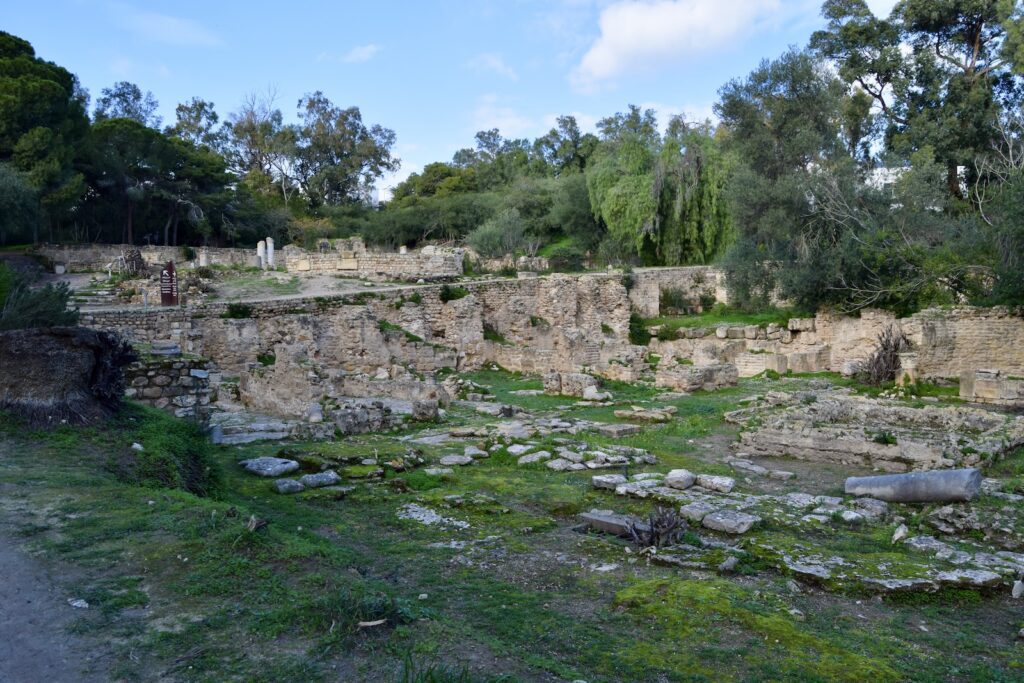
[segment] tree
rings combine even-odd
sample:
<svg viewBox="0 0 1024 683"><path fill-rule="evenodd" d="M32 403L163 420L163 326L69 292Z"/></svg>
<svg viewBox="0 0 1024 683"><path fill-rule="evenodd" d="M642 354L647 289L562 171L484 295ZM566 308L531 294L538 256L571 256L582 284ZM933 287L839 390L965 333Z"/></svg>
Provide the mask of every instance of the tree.
<svg viewBox="0 0 1024 683"><path fill-rule="evenodd" d="M24 175L6 163L0 163L0 245L31 240L36 233L40 219L38 199L36 193Z"/></svg>
<svg viewBox="0 0 1024 683"><path fill-rule="evenodd" d="M726 269L733 301L754 308L768 303L778 285L777 264L797 261L800 254L807 255L821 242L820 225L809 219L812 211L811 179L815 173L848 160L841 129L843 104L848 88L810 54L792 49L773 62L765 61L745 79L731 81L720 90L720 100L715 109L722 122L725 148L735 159L727 190L729 209L737 234ZM817 277L829 271L816 267L806 272ZM786 276L796 269L787 265Z"/></svg>
<svg viewBox="0 0 1024 683"><path fill-rule="evenodd" d="M358 106L342 109L332 104L321 92L317 91L299 100L301 122L297 134L294 165L295 177L311 206L332 205L366 201L374 184L384 173L397 171L401 162L390 153L396 139L393 131L379 125L365 126Z"/></svg>
<svg viewBox="0 0 1024 683"><path fill-rule="evenodd" d="M95 124L91 130L86 170L90 184L98 193L89 199L93 204L108 202L115 207L121 221L121 241L130 244L134 243L135 231L135 218L138 208L155 188L162 164L163 145L166 139L157 131L130 118L112 118Z"/></svg>
<svg viewBox="0 0 1024 683"><path fill-rule="evenodd" d="M574 116L561 116L557 118L556 126L545 135L537 139L534 144L536 154L558 174L570 172L581 172L585 169L588 158L592 155L598 139L592 134L582 134Z"/></svg>
<svg viewBox="0 0 1024 683"><path fill-rule="evenodd" d="M143 93L139 86L127 81L119 81L111 88L104 88L101 92L101 97L97 99L96 107L94 113L94 120L98 122L118 118L130 119L150 128L159 129L162 118L156 114L159 104L151 92L147 91Z"/></svg>
<svg viewBox="0 0 1024 683"><path fill-rule="evenodd" d="M681 117L673 117L656 167L652 191L660 203L656 225L659 261L665 265L700 264L709 263L722 252L732 238L732 221L727 207L726 188L731 164L714 135L710 123L689 124Z"/></svg>
<svg viewBox="0 0 1024 683"><path fill-rule="evenodd" d="M195 97L187 102L178 104L176 108L176 121L174 125L167 128L165 133L170 136L177 137L190 143L195 146L204 146L212 150L219 150L223 146L225 134L224 129L218 129L219 118L213 103Z"/></svg>
<svg viewBox="0 0 1024 683"><path fill-rule="evenodd" d="M76 203L85 190L83 179L74 168L75 154L87 132L89 123L85 112L88 96L80 87L76 77L65 69L37 57L29 42L0 31L0 163L9 163L20 172L37 193L43 213L37 226L45 220L53 224L63 218ZM32 238L38 241L38 233L34 232Z"/></svg>
<svg viewBox="0 0 1024 683"><path fill-rule="evenodd" d="M838 63L840 76L848 83L857 84L876 104L887 122L886 139L888 148L907 160L913 152L929 147L947 170L947 187L952 196L963 198L959 167L971 167L977 155L987 152L997 135L997 123L1004 106L1015 98L1020 85L1010 71L1022 20L1014 3L1006 0L900 0L887 20L875 17L864 0L826 0L821 11L829 21L827 29L813 34L810 46L823 56ZM906 55L902 46L910 46Z"/></svg>

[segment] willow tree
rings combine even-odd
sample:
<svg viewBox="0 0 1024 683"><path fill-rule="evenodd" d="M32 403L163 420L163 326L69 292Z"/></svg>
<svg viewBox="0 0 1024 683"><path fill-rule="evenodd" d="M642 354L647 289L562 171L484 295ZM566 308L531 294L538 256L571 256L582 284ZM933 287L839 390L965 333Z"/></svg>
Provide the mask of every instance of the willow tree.
<svg viewBox="0 0 1024 683"><path fill-rule="evenodd" d="M732 237L732 224L725 196L725 190L729 173L727 158L714 136L710 123L688 124L680 117L676 117L670 124L655 170L652 193L659 203L656 225L659 260L666 265L707 264L720 255Z"/></svg>

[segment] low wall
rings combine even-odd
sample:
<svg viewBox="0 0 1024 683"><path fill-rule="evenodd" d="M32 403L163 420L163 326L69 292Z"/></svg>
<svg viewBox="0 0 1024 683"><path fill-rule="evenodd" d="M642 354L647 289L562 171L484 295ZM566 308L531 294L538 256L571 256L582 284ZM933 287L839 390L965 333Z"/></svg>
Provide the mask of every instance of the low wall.
<svg viewBox="0 0 1024 683"><path fill-rule="evenodd" d="M463 274L463 250L426 247L419 251L381 252L368 250L359 238L352 238L344 240L323 240L317 250L311 251L292 245L285 246L280 252L281 262L287 271L299 274L318 274L349 275L353 277L374 280L402 280L411 281L458 277Z"/></svg>
<svg viewBox="0 0 1024 683"><path fill-rule="evenodd" d="M160 265L172 260L180 267L195 267L202 259L209 265L216 265L228 267L250 267L257 266L255 249L198 247L194 248L196 256L194 261L186 260L183 247L94 244L56 245L45 244L35 248L32 252L42 257L50 264L62 263L68 272L103 272L127 250L138 249L146 263L153 265Z"/></svg>
<svg viewBox="0 0 1024 683"><path fill-rule="evenodd" d="M126 397L171 413L178 417L192 418L205 423L209 416L211 395L209 366L208 361L175 357L148 359L134 363L124 368L127 386Z"/></svg>

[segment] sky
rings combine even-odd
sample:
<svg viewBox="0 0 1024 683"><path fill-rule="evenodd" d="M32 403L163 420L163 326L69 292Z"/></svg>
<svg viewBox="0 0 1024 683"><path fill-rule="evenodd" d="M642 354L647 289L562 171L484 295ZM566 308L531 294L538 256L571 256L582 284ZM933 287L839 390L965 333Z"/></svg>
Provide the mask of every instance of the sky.
<svg viewBox="0 0 1024 683"><path fill-rule="evenodd" d="M378 123L397 132L395 153L402 161L401 171L379 182L382 198L395 183L433 161L449 161L457 149L474 146L474 132L497 127L505 137L536 137L549 131L558 115L573 114L585 131L593 131L598 120L635 104L655 109L663 126L671 114L684 113L690 120L711 117L719 88L731 79L744 77L764 59L777 57L790 46L805 46L812 32L824 26L819 0L418 0L247 2L57 0L21 1L6 5L0 28L32 42L37 54L76 73L95 101L103 88L125 79L156 95L165 124L173 123L175 105L196 96L213 102L222 119L237 108L246 94L273 92L286 119L295 119L298 98L320 89L336 106L359 106L366 124ZM887 15L896 0L867 0L875 14Z"/></svg>

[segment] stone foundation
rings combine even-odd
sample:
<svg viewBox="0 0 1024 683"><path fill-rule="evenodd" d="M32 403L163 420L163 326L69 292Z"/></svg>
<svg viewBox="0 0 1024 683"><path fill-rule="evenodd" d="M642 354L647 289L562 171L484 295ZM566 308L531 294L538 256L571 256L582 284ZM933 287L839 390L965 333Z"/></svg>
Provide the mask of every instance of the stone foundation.
<svg viewBox="0 0 1024 683"><path fill-rule="evenodd" d="M997 458L1004 452L1024 443L1024 420L981 409L960 407L918 407L862 397L812 393L798 396L772 391L760 405L728 414L727 420L747 426L735 448L753 456L791 456L799 459L869 467L888 472L899 472L976 466Z"/></svg>
<svg viewBox="0 0 1024 683"><path fill-rule="evenodd" d="M205 423L209 417L211 396L209 365L207 361L178 358L158 358L135 362L124 369L127 382L126 397L171 413L178 417L192 418Z"/></svg>
<svg viewBox="0 0 1024 683"><path fill-rule="evenodd" d="M972 372L966 372L961 376L959 398L969 401L1007 406L1024 410L1024 377L1007 376L997 370L979 370Z"/></svg>

